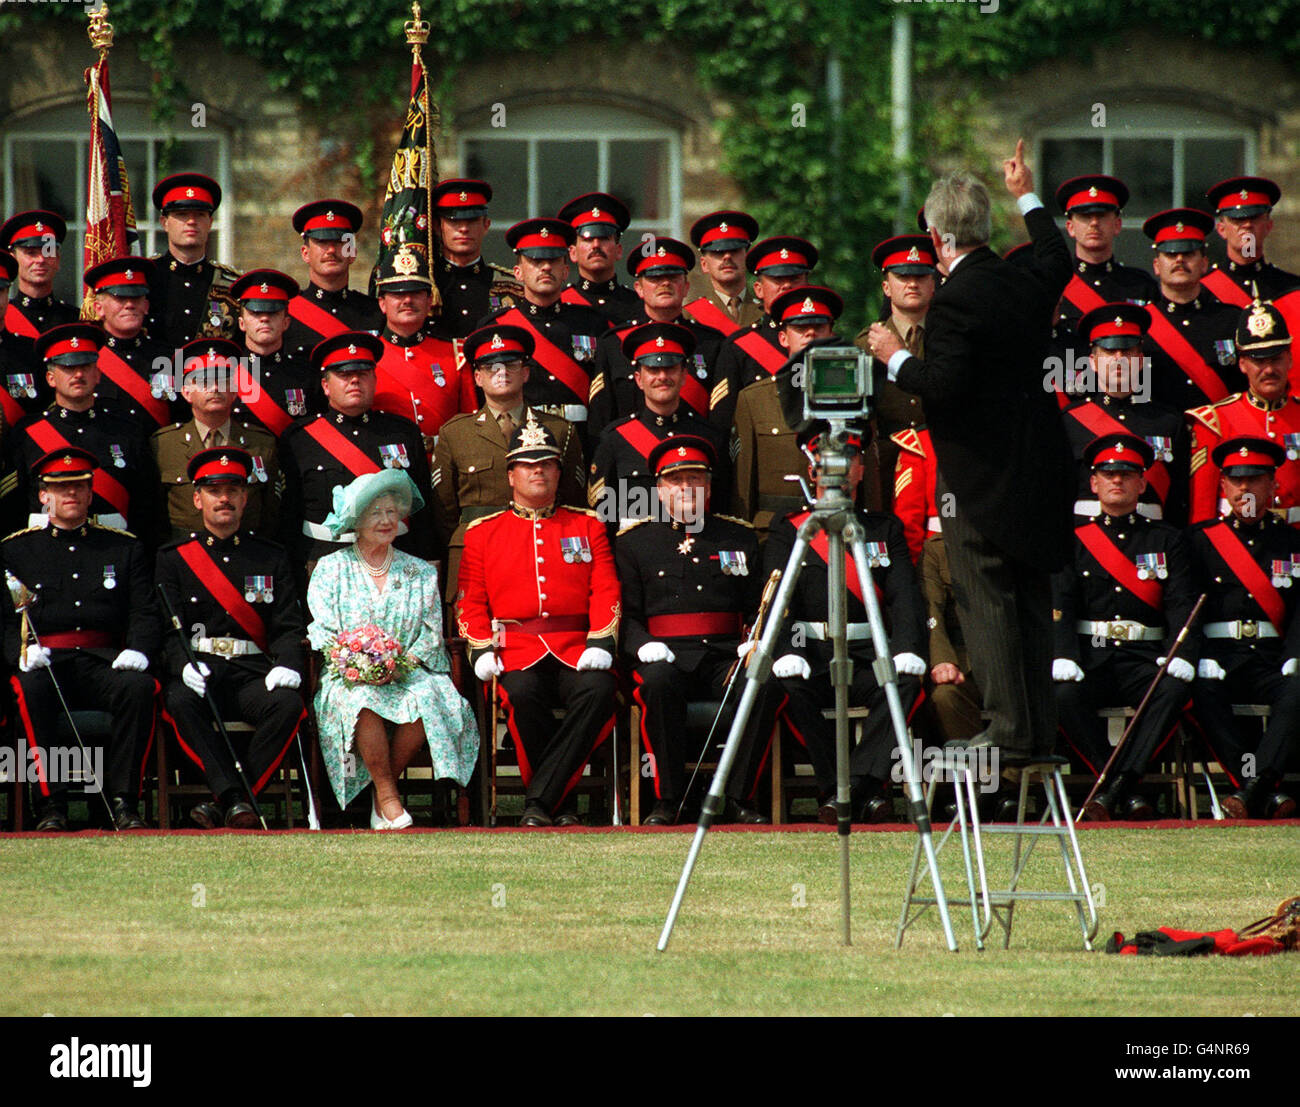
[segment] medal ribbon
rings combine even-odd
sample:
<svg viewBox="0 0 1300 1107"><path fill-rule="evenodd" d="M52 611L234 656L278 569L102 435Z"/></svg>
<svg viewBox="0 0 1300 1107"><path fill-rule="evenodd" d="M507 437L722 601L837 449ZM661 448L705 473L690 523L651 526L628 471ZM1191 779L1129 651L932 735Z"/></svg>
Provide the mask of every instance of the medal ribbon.
<svg viewBox="0 0 1300 1107"><path fill-rule="evenodd" d="M1076 529L1075 533L1088 551L1111 577L1148 607L1158 611L1162 610L1163 587L1157 578L1145 580L1137 576L1137 567L1111 540L1097 523L1089 523Z"/></svg>
<svg viewBox="0 0 1300 1107"><path fill-rule="evenodd" d="M1285 604L1280 594L1233 530L1224 523L1220 522L1206 529L1205 534L1233 573L1280 633L1284 630L1286 618Z"/></svg>
<svg viewBox="0 0 1300 1107"><path fill-rule="evenodd" d="M220 569L203 546L198 540L191 540L178 547L178 553L211 596L238 624L260 649L266 650L268 641L265 623L258 613Z"/></svg>

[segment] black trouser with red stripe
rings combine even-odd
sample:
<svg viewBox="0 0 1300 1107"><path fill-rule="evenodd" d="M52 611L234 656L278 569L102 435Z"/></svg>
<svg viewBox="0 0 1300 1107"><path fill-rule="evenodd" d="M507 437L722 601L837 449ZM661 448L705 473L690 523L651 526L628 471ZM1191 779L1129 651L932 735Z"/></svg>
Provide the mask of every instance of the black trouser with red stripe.
<svg viewBox="0 0 1300 1107"><path fill-rule="evenodd" d="M1224 680L1197 680L1194 698L1195 715L1214 754L1235 783L1243 785L1253 777L1263 778L1270 787L1275 787L1300 743L1300 674L1284 677L1279 670L1284 659L1278 650L1278 657L1254 656L1230 668ZM1258 719L1242 720L1233 715L1232 704L1267 703L1271 709L1266 729L1256 748L1253 742L1243 740L1242 722L1257 725ZM1252 750L1254 755L1253 769L1244 759Z"/></svg>
<svg viewBox="0 0 1300 1107"><path fill-rule="evenodd" d="M694 700L722 700L726 678L735 657L734 647L705 658L692 672L685 672L672 662L657 662L635 666L633 696L641 710L641 738L651 752L656 798L670 803L681 802L687 782L685 763L700 754L700 737L687 734L688 704ZM777 705L781 702L780 691L770 683L760 689L726 785L726 796L743 803L752 796L766 757ZM743 669L737 676L730 703L733 709L738 706L745 687ZM728 733L720 728L715 738L724 740Z"/></svg>
<svg viewBox="0 0 1300 1107"><path fill-rule="evenodd" d="M856 791L865 785L868 778L876 784L887 784L891 778L897 743L884 689L878 684L868 656L853 656L853 676L849 690L849 707L866 707L869 713L863 724L861 740L853 746L851 732L849 770L851 787ZM807 680L793 678L780 681L789 698L783 713L798 740L806 747L821 796L831 796L836 790L835 720L822 717L822 711L835 705L834 689L828 673L816 673ZM921 691L921 678L898 673L898 692L904 716L909 716Z"/></svg>
<svg viewBox="0 0 1300 1107"><path fill-rule="evenodd" d="M526 791L525 800L553 813L576 783L591 755L612 730L615 678L612 671L576 671L549 654L527 669L505 672L497 680L510 734L514 741ZM552 712L558 707L565 711L563 720L557 720Z"/></svg>
<svg viewBox="0 0 1300 1107"><path fill-rule="evenodd" d="M256 794L262 790L280 764L306 713L300 691L281 687L268 693L264 682L265 674L240 667L214 655L200 654L198 659L209 667L208 687L224 722L243 721L254 727L241 760L246 777ZM229 750L217 732L205 697L198 696L177 677L170 682L164 692L166 711L173 722L182 751L201 769L215 796L219 798L233 790L245 793ZM232 742L239 743L246 735L232 735Z"/></svg>
<svg viewBox="0 0 1300 1107"><path fill-rule="evenodd" d="M1088 669L1082 682L1068 681L1055 683L1060 728L1069 744L1092 772L1100 774L1113 750L1106 736L1106 723L1095 714L1100 708L1125 706L1137 708L1159 669L1154 656L1144 657L1111 646L1106 656L1100 663ZM1108 778L1114 780L1118 774L1128 772L1141 774L1167 741L1175 725L1178 714L1190 703L1192 685L1166 673L1154 691Z"/></svg>
<svg viewBox="0 0 1300 1107"><path fill-rule="evenodd" d="M49 751L52 761L63 760L59 750L76 750L75 738L54 740L64 713L51 678L52 671L71 710L107 711L112 717L112 734L103 753L104 772L103 787L108 796L140 796L144 761L151 747L154 727L156 682L150 673L112 669L110 661L81 650L55 650L49 672L38 669L27 673L17 672L13 679L18 712L29 745ZM43 806L66 809L67 781L50 779L43 766L38 786Z"/></svg>

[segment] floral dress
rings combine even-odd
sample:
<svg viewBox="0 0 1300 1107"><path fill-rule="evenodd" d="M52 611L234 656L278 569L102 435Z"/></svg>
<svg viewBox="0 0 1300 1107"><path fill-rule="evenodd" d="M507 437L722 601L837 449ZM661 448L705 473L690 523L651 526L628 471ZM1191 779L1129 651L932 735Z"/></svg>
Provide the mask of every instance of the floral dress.
<svg viewBox="0 0 1300 1107"><path fill-rule="evenodd" d="M386 685L348 685L327 662L322 668L315 704L322 756L338 802L344 808L370 781L368 770L354 747L355 722L364 707L394 724L423 721L435 776L467 784L478 757L479 735L473 711L451 682L449 658L443 644L441 606L436 568L424 561L395 549L383 593L363 566L352 546L321 558L310 580L307 599L312 619L307 631L312 648L325 651L335 634L371 623L390 633L421 665L399 682Z"/></svg>

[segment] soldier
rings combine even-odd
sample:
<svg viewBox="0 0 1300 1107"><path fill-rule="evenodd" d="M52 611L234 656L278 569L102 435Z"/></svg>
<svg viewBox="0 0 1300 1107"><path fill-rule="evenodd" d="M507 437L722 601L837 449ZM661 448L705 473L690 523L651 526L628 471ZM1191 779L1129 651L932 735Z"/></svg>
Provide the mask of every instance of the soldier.
<svg viewBox="0 0 1300 1107"><path fill-rule="evenodd" d="M575 198L561 208L556 217L569 223L574 229L575 239L569 246L569 260L578 266L578 276L562 296L565 302L597 309L612 325L632 319L642 307L633 290L619 284L616 277L617 262L624 255L620 237L630 223L630 211L620 200L606 193L593 192Z"/></svg>
<svg viewBox="0 0 1300 1107"><path fill-rule="evenodd" d="M739 393L746 386L776 373L785 362L787 354L778 337L779 326L771 314L773 300L784 291L808 284L808 274L815 266L819 256L815 247L801 238L779 237L765 239L751 248L746 256L747 270L755 275L753 290L765 313L760 320L729 335L720 350L714 376L719 382L711 418L715 425L726 427L731 425Z"/></svg>
<svg viewBox="0 0 1300 1107"><path fill-rule="evenodd" d="M588 420L589 433L596 438L611 420L637 411L643 399L633 380L633 369L622 351L622 343L633 327L649 322L674 323L689 329L695 337L695 351L683 379L681 402L703 420L709 417L712 388L712 372L723 337L719 331L684 316L682 308L687 288L687 274L695 265L695 255L684 243L660 236L648 254L639 248L628 257L627 268L634 277L634 290L639 299L636 314L626 323L600 337L597 346Z"/></svg>
<svg viewBox="0 0 1300 1107"><path fill-rule="evenodd" d="M43 210L33 210L15 214L0 227L0 250L10 251L17 262L17 291L11 294L5 313L5 326L8 331L30 340L54 326L77 321L79 310L53 296L53 284L60 268L60 249L66 235L66 222L55 213Z"/></svg>
<svg viewBox="0 0 1300 1107"><path fill-rule="evenodd" d="M193 458L211 449L230 447L250 455L250 473L242 495L241 518L260 535L273 535L282 528L280 505L285 483L277 460L276 443L269 431L240 419L234 412L239 350L233 343L219 339L197 339L183 348L184 379L182 393L191 410L191 418L154 432L149 441L167 503L167 516L161 522L160 541L169 541L189 535L203 526L189 472Z"/></svg>
<svg viewBox="0 0 1300 1107"><path fill-rule="evenodd" d="M756 538L749 524L709 511L710 475L715 459L714 447L707 439L679 435L658 444L650 454L661 510L619 532L614 549L623 600L624 631L623 648L633 672L633 696L641 710L641 738L651 753L656 801L644 825L672 825L685 795L688 742L686 727L688 702L693 699L722 699L728 675L736 664L743 623L756 611L763 586ZM735 822L764 824L770 820L751 808L758 763L753 755L767 746L776 708L766 687L752 710L743 750L726 784Z"/></svg>
<svg viewBox="0 0 1300 1107"><path fill-rule="evenodd" d="M433 277L442 299L442 309L437 328L445 337L462 338L475 329L476 322L491 312L513 305L522 297L522 288L507 269L486 262L482 256L482 242L492 222L487 213L493 190L486 181L471 179L449 179L439 183L431 193L438 225L440 249L434 261Z"/></svg>
<svg viewBox="0 0 1300 1107"><path fill-rule="evenodd" d="M17 278L18 264L15 256L0 248L0 373L3 377L3 385L0 389L0 410L6 427L12 427L27 415L43 409L50 401L50 391L35 355L32 339L10 330L7 325L11 283Z"/></svg>
<svg viewBox="0 0 1300 1107"><path fill-rule="evenodd" d="M1239 364L1247 379L1247 390L1214 404L1188 411L1192 440L1190 522L1200 522L1227 511L1219 502L1220 485L1218 469L1212 463L1211 452L1223 439L1242 436L1263 437L1285 448L1286 460L1277 470L1275 499L1273 504L1292 525L1300 522L1300 399L1290 393L1289 376L1292 367L1291 338L1285 319L1272 303L1258 301L1240 314L1235 340Z"/></svg>
<svg viewBox="0 0 1300 1107"><path fill-rule="evenodd" d="M836 816L833 800L837 782L834 723L823 718L822 710L835 704L830 670L833 651L827 623L829 608L829 541L823 531L811 542L780 639L792 647L773 663L772 672L789 698L782 713L811 760L820 796L819 820L834 824ZM874 667L876 655L853 551L845 549L848 649L853 669L848 702L869 709L861 738L850 754L851 810L855 822L890 822L893 806L887 791L897 748L891 718ZM855 516L862 529L873 586L877 589L898 676L898 691L904 712L909 714L921 691L921 678L926 671L924 613L901 525L893 515L855 510ZM785 569L798 532L809 514L806 510L788 515L773 525L764 553L764 578L774 569ZM843 492L854 500L864 473L862 434L851 432L845 445L850 456L849 470L843 477L826 477L841 483ZM812 456L819 456L825 423L815 423L798 437Z"/></svg>
<svg viewBox="0 0 1300 1107"><path fill-rule="evenodd" d="M924 359L924 322L937 286L936 258L929 235L898 235L879 243L872 253L873 262L883 272L882 289L888 314L885 324L914 356ZM898 432L923 426L926 420L920 398L904 391L886 377L885 367L877 360L873 363L876 433L873 442L878 458L878 471L882 479L882 509L889 510L891 502L889 478L895 471L899 457L894 437ZM855 338L856 345L869 353L868 328L863 328Z"/></svg>
<svg viewBox="0 0 1300 1107"><path fill-rule="evenodd" d="M92 478L98 467L95 455L80 447L67 445L38 457L30 469L49 523L12 534L2 543L6 570L40 600L30 614L41 645L27 640L13 617L6 621L6 660L18 670L12 681L27 742L53 765L67 764L70 751L54 748L60 701L53 681L39 669L49 668L71 708L108 710L113 719L101 782L107 793L117 830L145 828L137 809L143 766L153 738L155 682L146 669L159 644L160 624L144 545L127 533L91 522ZM41 768L36 830L68 830L66 782L49 777Z"/></svg>
<svg viewBox="0 0 1300 1107"><path fill-rule="evenodd" d="M175 352L152 340L143 330L149 310L149 287L154 265L140 256L113 259L86 271L84 281L94 294L94 312L107 337L99 353L100 382L96 392L96 402L102 409L114 411L140 423L147 434L180 418L185 405L179 398L179 384L173 362Z"/></svg>
<svg viewBox="0 0 1300 1107"><path fill-rule="evenodd" d="M716 455L725 456L726 443L721 434L681 402L682 383L693 358L695 338L691 329L672 323L647 323L630 330L623 340L623 353L633 368L633 381L644 397L642 409L607 424L593 452L588 487L588 502L605 521L620 527L649 514L655 499L655 479L648 458L658 442L683 433L705 438L714 443ZM724 503L730 487L725 474L719 472L718 495Z"/></svg>
<svg viewBox="0 0 1300 1107"><path fill-rule="evenodd" d="M357 257L357 239L363 220L361 210L351 203L336 199L324 199L306 203L293 214L292 225L302 238L301 257L308 268L309 282L289 303L288 311L291 321L283 340L284 348L296 354L299 360L309 360L311 350L322 340L350 330L378 333L384 321L376 300L365 293L349 289L349 272Z"/></svg>
<svg viewBox="0 0 1300 1107"><path fill-rule="evenodd" d="M151 338L171 349L178 349L194 337L233 337L238 306L230 295L230 286L240 275L228 266L205 257L214 214L221 201L221 190L217 182L200 173L178 173L164 179L154 187L152 198L168 241L168 250L155 258L149 293L150 313L145 327Z"/></svg>
<svg viewBox="0 0 1300 1107"><path fill-rule="evenodd" d="M1143 230L1153 241L1153 269L1160 286L1159 296L1146 307L1151 325L1143 341L1143 353L1152 359L1154 399L1182 411L1223 399L1245 387L1245 379L1237 367L1233 338L1239 312L1218 300L1202 283L1209 266L1205 240L1214 220L1197 209L1178 208L1156 214L1143 223Z"/></svg>
<svg viewBox="0 0 1300 1107"><path fill-rule="evenodd" d="M729 210L719 210L702 217L691 226L690 240L700 254L700 275L693 279L691 290L696 296L685 308L692 318L727 335L761 320L763 308L747 285L745 256L759 231L758 222L745 212Z"/></svg>
<svg viewBox="0 0 1300 1107"><path fill-rule="evenodd" d="M1182 533L1167 524L1149 519L1135 510L1155 455L1146 440L1127 433L1098 437L1084 453L1100 508L1097 518L1076 528L1072 560L1053 576L1053 615L1056 649L1053 667L1061 732L1089 769L1099 774L1111 753L1095 711L1104 706L1138 706L1191 612L1196 600L1190 554ZM1188 705L1197 656L1196 643L1188 639L1152 695L1115 764L1105 790L1083 810L1085 820L1150 819L1155 810L1137 791L1142 772L1171 734L1178 713Z"/></svg>
<svg viewBox="0 0 1300 1107"><path fill-rule="evenodd" d="M255 726L241 763L254 795L262 790L283 758L306 713L299 689L306 669L304 620L285 549L242 528L249 482L254 472L253 459L245 450L226 445L196 453L186 473L193 489L192 502L202 524L192 533L159 549L155 581L164 589L184 629L198 627L192 645L200 667L191 666L174 633L163 641L164 698L181 747L206 778L216 801L199 803L189 814L203 828L252 829L260 824L240 781L230 752L217 734L204 695L209 689L223 720L239 719Z"/></svg>
<svg viewBox="0 0 1300 1107"><path fill-rule="evenodd" d="M737 516L753 522L763 541L772 522L802 507L802 497L787 477L804 471L807 462L782 411L777 375L747 386L741 393L736 408L730 449L735 460L733 511ZM834 323L842 311L842 299L831 290L817 286L801 285L772 299L770 306L780 348L789 356L781 374L793 373L809 343L830 339Z"/></svg>
<svg viewBox="0 0 1300 1107"><path fill-rule="evenodd" d="M72 323L52 328L37 339L34 350L46 362L46 377L55 392L55 401L45 412L27 418L15 428L6 444L12 472L0 485L6 504L5 515L16 527L26 514L28 525L41 525L40 488L27 478L35 461L49 453L74 444L89 450L96 460L90 517L102 525L126 529L150 542L157 531L159 500L157 477L145 437L138 423L124 416L97 408L95 392L101 378L96 359L105 339L104 332L94 324Z"/></svg>
<svg viewBox="0 0 1300 1107"><path fill-rule="evenodd" d="M535 342L534 361L540 371L531 374L524 393L528 403L573 422L586 445L588 405L592 382L592 364L598 337L608 329L607 319L593 308L564 303L562 296L568 276L568 248L577 240L572 226L562 220L538 218L515 223L506 233L506 242L516 253L515 277L523 284L523 298L518 304L492 312L479 323L480 328L492 323L519 326L531 332Z"/></svg>
<svg viewBox="0 0 1300 1107"><path fill-rule="evenodd" d="M548 428L561 447L561 477L557 492L557 502L569 507L585 508L584 458L573 427L558 417L527 408L522 397L534 343L530 332L517 327L491 326L473 332L464 341L465 360L474 367L474 381L486 398L480 411L452 416L441 430L432 460L433 510L439 545L449 552L444 594L449 602L455 599L460 559L467 527L475 520L504 509L511 502L505 454L514 431L531 417Z"/></svg>
<svg viewBox="0 0 1300 1107"><path fill-rule="evenodd" d="M414 423L399 416L373 411L376 364L386 348L378 337L362 332L346 332L317 344L312 353L312 368L320 374L322 390L328 404L323 414L292 426L279 441L280 461L286 480L284 503L285 534L298 527L302 530L286 543L297 565L305 565L308 577L316 559L354 539L349 532L334 538L323 521L333 508L333 487L348 485L356 476L386 468L405 469L427 503L433 498L423 440ZM437 550L429 512L419 513L402 523L397 548L432 561Z"/></svg>
<svg viewBox="0 0 1300 1107"><path fill-rule="evenodd" d="M431 455L442 424L455 413L475 411L477 404L473 379L451 340L435 335L429 319L433 286L424 257L416 251L403 247L387 260L377 275L376 286L386 323L381 335L385 348L376 371L375 410L401 415L415 423L424 439L426 454Z"/></svg>
<svg viewBox="0 0 1300 1107"><path fill-rule="evenodd" d="M232 285L231 294L240 304L239 324L245 356L237 361L235 418L265 430L276 439L295 421L319 413L324 406L320 394L313 384L309 353L297 351L286 343L286 334L292 322L287 307L300 293L296 280L284 273L271 269L251 270Z"/></svg>
<svg viewBox="0 0 1300 1107"><path fill-rule="evenodd" d="M1300 286L1300 276L1281 269L1264 259L1264 243L1273 229L1272 210L1280 198L1280 187L1274 182L1263 177L1243 176L1223 180L1207 189L1206 195L1215 214L1215 230L1225 243L1228 259L1227 266L1215 264L1204 279L1205 286L1222 301L1237 307L1247 307L1253 299L1275 300Z"/></svg>
<svg viewBox="0 0 1300 1107"><path fill-rule="evenodd" d="M1300 577L1300 532L1281 523L1265 506L1273 500L1275 471L1286 457L1280 446L1265 439L1245 437L1226 440L1214 449L1213 461L1220 471L1224 497L1230 508L1228 516L1200 523L1191 531L1191 547L1207 599L1200 623L1204 638L1194 695L1195 715L1221 764L1235 781L1247 776L1246 784L1222 803L1229 817L1285 818L1295 814L1295 800L1277 790L1300 731L1300 678L1297 674L1297 658L1300 654L1300 620L1296 620L1296 578ZM1254 772L1245 772L1244 748L1232 710L1232 703L1266 703L1272 708L1267 727L1254 752Z"/></svg>
<svg viewBox="0 0 1300 1107"><path fill-rule="evenodd" d="M1082 315L1106 303L1127 301L1143 305L1154 300L1159 291L1150 274L1114 261L1113 246L1122 228L1121 213L1129 198L1129 190L1119 178L1103 175L1086 175L1067 180L1056 189L1055 199L1066 216L1066 232L1075 242L1075 272L1062 296L1058 329L1067 346L1077 330L1077 323Z"/></svg>
<svg viewBox="0 0 1300 1107"><path fill-rule="evenodd" d="M555 505L560 471L560 448L549 430L531 419L515 431L506 457L512 498L510 509L472 522L467 532L460 577L463 597L458 614L458 631L468 642L475 673L485 684L496 676L526 789L522 826L577 825L579 816L561 806L593 751L611 732L615 680L611 670L621 614L619 585L604 527L593 514ZM557 726L551 709L565 707L564 720Z"/></svg>
<svg viewBox="0 0 1300 1107"><path fill-rule="evenodd" d="M1186 520L1187 500L1188 435L1181 412L1150 399L1152 386L1149 363L1144 360L1141 343L1151 318L1146 309L1127 303L1106 304L1085 314L1078 322L1078 339L1088 347L1097 396L1075 400L1064 411L1063 422L1078 468L1078 489L1075 506L1076 525L1098 516L1100 508L1090 489L1093 466L1084 460L1085 451L1098 436L1128 433L1143 437L1153 449L1155 460L1146 473L1146 486L1136 510L1147 517L1182 526Z"/></svg>

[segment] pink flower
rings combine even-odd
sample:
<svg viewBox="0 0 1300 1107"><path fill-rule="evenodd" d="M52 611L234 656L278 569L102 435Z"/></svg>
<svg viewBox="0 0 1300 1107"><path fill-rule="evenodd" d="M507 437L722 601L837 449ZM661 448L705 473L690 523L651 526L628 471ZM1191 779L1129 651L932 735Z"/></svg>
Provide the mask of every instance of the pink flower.
<svg viewBox="0 0 1300 1107"><path fill-rule="evenodd" d="M359 679L360 673L356 668L347 668L344 673L345 678L352 681Z"/></svg>

